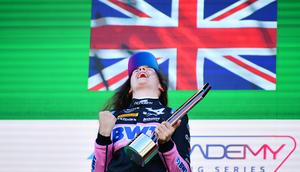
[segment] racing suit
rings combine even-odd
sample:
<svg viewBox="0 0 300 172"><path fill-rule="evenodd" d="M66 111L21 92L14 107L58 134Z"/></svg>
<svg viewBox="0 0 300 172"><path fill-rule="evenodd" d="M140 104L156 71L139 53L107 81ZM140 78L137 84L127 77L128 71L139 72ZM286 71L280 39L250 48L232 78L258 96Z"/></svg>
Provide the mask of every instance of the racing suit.
<svg viewBox="0 0 300 172"><path fill-rule="evenodd" d="M176 129L172 136L171 140L163 144L159 145L159 152L143 167L137 165L128 158L125 153L124 148L138 133L142 132L149 135L150 133L154 132L155 128L162 122L167 120L171 115L173 111L171 108L163 106L158 99L133 99L129 107L122 110L112 111L112 113L117 119L116 123L113 129L110 137L104 137L98 133L95 145L94 155L92 163L92 172L102 172L106 171L113 172L136 172L140 171L147 172L167 172L165 171L173 172L182 171L186 172L190 171L190 157L189 153L190 149L190 137L187 114L182 119L181 125Z"/></svg>

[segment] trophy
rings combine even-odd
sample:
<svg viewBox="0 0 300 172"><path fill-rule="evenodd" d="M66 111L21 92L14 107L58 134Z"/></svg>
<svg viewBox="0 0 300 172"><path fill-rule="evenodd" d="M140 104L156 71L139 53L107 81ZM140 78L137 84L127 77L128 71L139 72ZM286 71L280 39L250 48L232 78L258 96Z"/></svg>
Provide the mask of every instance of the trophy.
<svg viewBox="0 0 300 172"><path fill-rule="evenodd" d="M133 161L137 164L143 167L146 163L150 161L153 156L158 152L158 139L155 133L152 133L151 137L143 133L139 133L125 148L126 153L130 158ZM173 126L176 122L180 119L191 109L199 102L204 98L211 88L211 87L207 82L202 89L197 92L175 111L167 121L168 122Z"/></svg>

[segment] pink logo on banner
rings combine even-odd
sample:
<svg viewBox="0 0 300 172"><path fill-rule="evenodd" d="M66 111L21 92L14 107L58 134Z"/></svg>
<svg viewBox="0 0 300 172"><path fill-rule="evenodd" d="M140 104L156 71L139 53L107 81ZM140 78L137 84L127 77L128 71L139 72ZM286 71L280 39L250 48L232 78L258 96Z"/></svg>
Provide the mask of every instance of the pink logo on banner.
<svg viewBox="0 0 300 172"><path fill-rule="evenodd" d="M266 172L272 171L277 172L295 150L297 145L294 137L290 136L191 136L191 155L192 163L191 167L193 171L202 172Z"/></svg>

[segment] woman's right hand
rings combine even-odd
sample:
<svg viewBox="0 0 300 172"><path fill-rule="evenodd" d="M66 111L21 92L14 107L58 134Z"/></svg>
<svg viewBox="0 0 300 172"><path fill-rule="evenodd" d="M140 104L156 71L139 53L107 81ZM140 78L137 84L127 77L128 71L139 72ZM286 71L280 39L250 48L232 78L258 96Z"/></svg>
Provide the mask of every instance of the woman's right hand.
<svg viewBox="0 0 300 172"><path fill-rule="evenodd" d="M99 113L99 134L103 135L101 136L106 136L106 137L110 136L113 128L115 126L116 118L111 112L107 111L102 111L100 112Z"/></svg>

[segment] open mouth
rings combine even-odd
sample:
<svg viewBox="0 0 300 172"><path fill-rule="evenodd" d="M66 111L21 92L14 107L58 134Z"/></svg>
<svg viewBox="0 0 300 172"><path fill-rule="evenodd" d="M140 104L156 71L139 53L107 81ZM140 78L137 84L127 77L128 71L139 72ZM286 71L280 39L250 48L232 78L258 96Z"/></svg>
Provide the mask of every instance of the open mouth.
<svg viewBox="0 0 300 172"><path fill-rule="evenodd" d="M148 77L147 73L143 72L140 72L137 76L137 78L148 78Z"/></svg>

